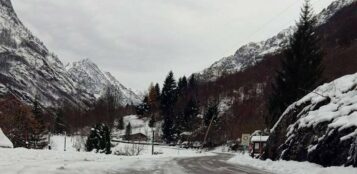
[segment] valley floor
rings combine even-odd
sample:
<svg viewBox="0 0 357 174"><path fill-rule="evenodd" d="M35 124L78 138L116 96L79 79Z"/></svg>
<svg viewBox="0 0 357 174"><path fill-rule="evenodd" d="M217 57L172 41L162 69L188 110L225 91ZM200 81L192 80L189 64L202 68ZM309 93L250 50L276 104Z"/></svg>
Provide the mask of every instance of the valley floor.
<svg viewBox="0 0 357 174"><path fill-rule="evenodd" d="M0 173L3 174L98 174L125 173L125 171L142 171L138 173L153 173L151 171L168 170L168 173L182 173L180 168L173 159L187 158L201 156L212 156L212 153L198 153L192 150L181 150L171 147L158 147L156 151L159 151L164 154L152 156L147 153L149 150L149 146L146 146L147 150L143 155L137 156L124 156L108 155L84 152L65 151L67 152L52 150L32 150L21 148L10 149L0 148Z"/></svg>
<svg viewBox="0 0 357 174"><path fill-rule="evenodd" d="M187 173L194 174L285 174L332 174L336 173L341 174L353 174L357 173L357 169L353 168L337 167L324 168L317 165L305 162L305 163L281 161L276 162L270 161L262 161L250 158L248 155L224 153L213 153L209 152L203 153L197 153L197 151L164 146L157 147L156 151L160 152L163 154L153 156L149 155L150 147L145 145L145 150L143 154L139 156L124 156L108 155L84 152L47 150L30 150L22 148L10 149L0 148L0 173L3 174L140 174L144 173L167 174L183 174Z"/></svg>

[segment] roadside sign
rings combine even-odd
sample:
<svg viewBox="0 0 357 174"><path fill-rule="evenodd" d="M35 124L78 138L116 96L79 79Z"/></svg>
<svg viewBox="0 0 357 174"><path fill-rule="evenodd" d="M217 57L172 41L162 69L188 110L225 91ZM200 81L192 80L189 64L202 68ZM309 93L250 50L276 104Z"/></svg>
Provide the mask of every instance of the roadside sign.
<svg viewBox="0 0 357 174"><path fill-rule="evenodd" d="M242 134L241 143L241 145L249 146L249 144L250 134Z"/></svg>

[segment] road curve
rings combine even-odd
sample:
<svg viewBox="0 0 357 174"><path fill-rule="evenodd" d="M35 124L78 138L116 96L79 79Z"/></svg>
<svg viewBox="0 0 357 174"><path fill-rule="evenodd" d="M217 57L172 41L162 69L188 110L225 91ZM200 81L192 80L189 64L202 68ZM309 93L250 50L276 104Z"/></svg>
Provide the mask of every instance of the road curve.
<svg viewBox="0 0 357 174"><path fill-rule="evenodd" d="M115 172L115 174L175 174L270 174L270 173L249 167L226 163L227 160L234 156L231 154L224 154L220 153L215 156L189 157L191 158L175 158L169 161L163 162L164 163L157 162L154 168L131 168L131 167L123 171L118 172L120 173ZM135 165L139 166L144 165L140 162Z"/></svg>
<svg viewBox="0 0 357 174"><path fill-rule="evenodd" d="M193 174L268 174L267 172L261 171L250 167L230 164L226 163L227 160L233 157L233 155L229 154L218 154L217 156L213 156L199 157L192 158L176 159L177 160L177 164L183 168L186 173Z"/></svg>

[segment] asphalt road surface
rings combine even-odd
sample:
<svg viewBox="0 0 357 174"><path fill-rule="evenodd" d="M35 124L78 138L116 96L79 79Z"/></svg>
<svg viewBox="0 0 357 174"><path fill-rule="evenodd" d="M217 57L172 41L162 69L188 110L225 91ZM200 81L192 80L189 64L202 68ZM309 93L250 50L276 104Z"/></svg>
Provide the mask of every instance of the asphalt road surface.
<svg viewBox="0 0 357 174"><path fill-rule="evenodd" d="M193 157L191 158L178 158L168 163L158 165L155 169L135 171L136 170L128 170L120 173L137 174L271 174L266 172L256 169L250 167L230 164L226 163L227 160L233 157L233 155L227 154L218 154L215 156Z"/></svg>

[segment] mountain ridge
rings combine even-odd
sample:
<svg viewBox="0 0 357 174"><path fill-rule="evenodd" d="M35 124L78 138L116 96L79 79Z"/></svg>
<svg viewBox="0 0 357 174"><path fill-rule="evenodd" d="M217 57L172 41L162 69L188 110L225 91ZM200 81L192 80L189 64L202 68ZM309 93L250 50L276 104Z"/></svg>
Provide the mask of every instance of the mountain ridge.
<svg viewBox="0 0 357 174"><path fill-rule="evenodd" d="M15 96L25 103L31 104L36 98L43 107L59 107L65 102L77 107L88 108L94 104L97 98L94 94L82 87L78 86L78 79L73 79L61 61L54 53L50 52L44 44L26 28L18 17L14 9L10 0L0 0L0 96L12 95Z"/></svg>
<svg viewBox="0 0 357 174"><path fill-rule="evenodd" d="M294 31L294 27L291 26L281 31L277 34L265 40L257 42L250 42L242 46L232 55L221 59L215 62L209 67L195 74L203 81L213 81L222 76L246 70L249 67L256 65L256 63L261 61L266 55L272 54L276 54L280 53L283 47L287 45L289 37ZM340 9L353 3L353 2L357 2L356 0L336 0L327 7L322 10L317 16L317 22L318 26L322 25Z"/></svg>
<svg viewBox="0 0 357 174"><path fill-rule="evenodd" d="M76 81L79 88L83 88L83 90L87 89L89 93L93 94L97 99L104 94L105 88L111 86L120 92L121 96L120 103L121 105L134 104L138 104L141 100L139 96L137 96L134 92L127 88L122 84L109 72L105 72L100 69L94 62L89 59L82 59L82 60L74 62L66 66L66 68L70 75L73 81Z"/></svg>

